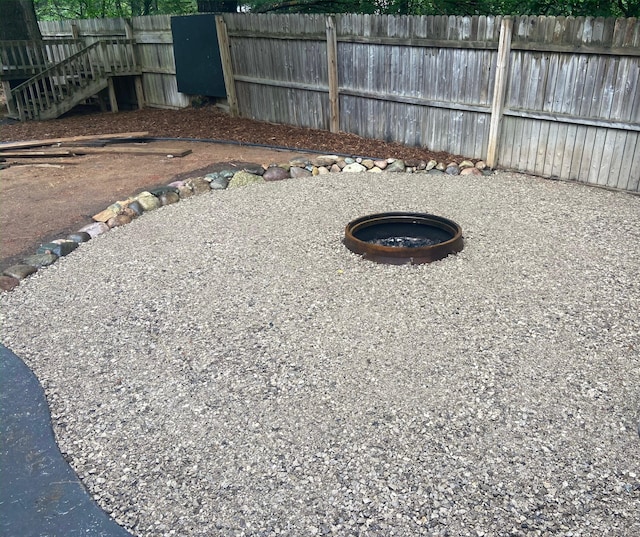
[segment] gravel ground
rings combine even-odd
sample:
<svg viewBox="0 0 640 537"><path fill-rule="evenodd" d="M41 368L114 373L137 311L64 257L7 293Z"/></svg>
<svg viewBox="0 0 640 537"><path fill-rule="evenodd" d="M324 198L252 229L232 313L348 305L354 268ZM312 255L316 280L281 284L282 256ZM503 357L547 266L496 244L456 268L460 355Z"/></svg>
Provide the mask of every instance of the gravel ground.
<svg viewBox="0 0 640 537"><path fill-rule="evenodd" d="M637 429L640 410L640 197L501 172L491 177L436 177L420 175L329 175L216 192L163 208L94 240L0 298L3 342L32 366L47 391L60 447L100 505L136 535L399 535L640 535L640 440ZM360 259L340 244L345 224L356 217L386 209L430 212L454 219L464 228L465 248L459 255L418 267L377 265Z"/></svg>

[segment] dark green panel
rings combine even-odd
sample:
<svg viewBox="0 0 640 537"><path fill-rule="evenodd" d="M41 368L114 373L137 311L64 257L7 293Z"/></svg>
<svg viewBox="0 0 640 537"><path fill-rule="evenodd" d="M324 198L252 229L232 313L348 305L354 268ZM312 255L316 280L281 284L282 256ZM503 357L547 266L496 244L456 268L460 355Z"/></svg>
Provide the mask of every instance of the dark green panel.
<svg viewBox="0 0 640 537"><path fill-rule="evenodd" d="M201 15L177 16L171 17L171 23L176 69L178 91L191 95L202 95L214 97L226 97L226 93L215 24L215 14L203 14Z"/></svg>

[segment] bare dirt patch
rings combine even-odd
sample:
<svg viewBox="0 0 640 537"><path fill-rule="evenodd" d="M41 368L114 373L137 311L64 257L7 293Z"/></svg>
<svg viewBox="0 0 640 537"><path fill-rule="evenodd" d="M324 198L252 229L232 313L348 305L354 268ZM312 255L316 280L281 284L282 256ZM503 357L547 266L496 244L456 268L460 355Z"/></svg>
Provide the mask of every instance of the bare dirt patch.
<svg viewBox="0 0 640 537"><path fill-rule="evenodd" d="M0 123L0 141L12 141L54 138L80 135L148 131L151 137L213 139L232 141L239 145L185 142L154 142L154 146L168 148L189 148L193 153L181 158L170 158L166 156L96 155L29 161L29 165L13 166L0 171L0 271L34 251L41 242L57 238L91 221L91 216L115 201L125 198L142 190L170 182L174 177L203 172L220 162L253 162L265 165L284 162L309 150L360 156L404 158L445 161L456 160L456 156L342 133L334 134L322 131L261 122L243 118L232 118L216 107L175 111L151 109L130 112L74 115L46 122ZM253 144L292 148L288 151L278 151ZM39 167L32 164L54 164L54 167Z"/></svg>

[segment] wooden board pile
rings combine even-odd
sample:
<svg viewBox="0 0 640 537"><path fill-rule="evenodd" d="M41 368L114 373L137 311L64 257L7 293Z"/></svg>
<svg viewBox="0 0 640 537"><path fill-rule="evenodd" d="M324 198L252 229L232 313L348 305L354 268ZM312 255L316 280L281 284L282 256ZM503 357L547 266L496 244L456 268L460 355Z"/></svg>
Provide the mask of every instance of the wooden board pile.
<svg viewBox="0 0 640 537"><path fill-rule="evenodd" d="M129 133L92 135L4 143L0 143L0 169L14 165L29 165L29 161L38 160L38 166L46 166L52 164L42 163L42 160L53 160L65 157L72 157L97 154L157 155L167 157L182 157L191 153L191 149L158 147L139 141L148 136L149 132L127 132ZM69 164L68 160L65 164Z"/></svg>

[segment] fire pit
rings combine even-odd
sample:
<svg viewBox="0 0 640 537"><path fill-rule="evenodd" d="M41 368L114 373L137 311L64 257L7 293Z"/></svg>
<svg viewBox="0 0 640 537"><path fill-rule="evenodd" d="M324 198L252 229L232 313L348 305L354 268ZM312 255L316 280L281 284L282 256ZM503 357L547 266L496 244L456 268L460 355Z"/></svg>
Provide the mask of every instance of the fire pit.
<svg viewBox="0 0 640 537"><path fill-rule="evenodd" d="M354 253L361 254L364 258L378 263L395 264L420 264L432 262L461 251L463 247L462 229L457 223L442 217L422 213L389 212L365 216L352 221L346 226L344 241L345 246Z"/></svg>

